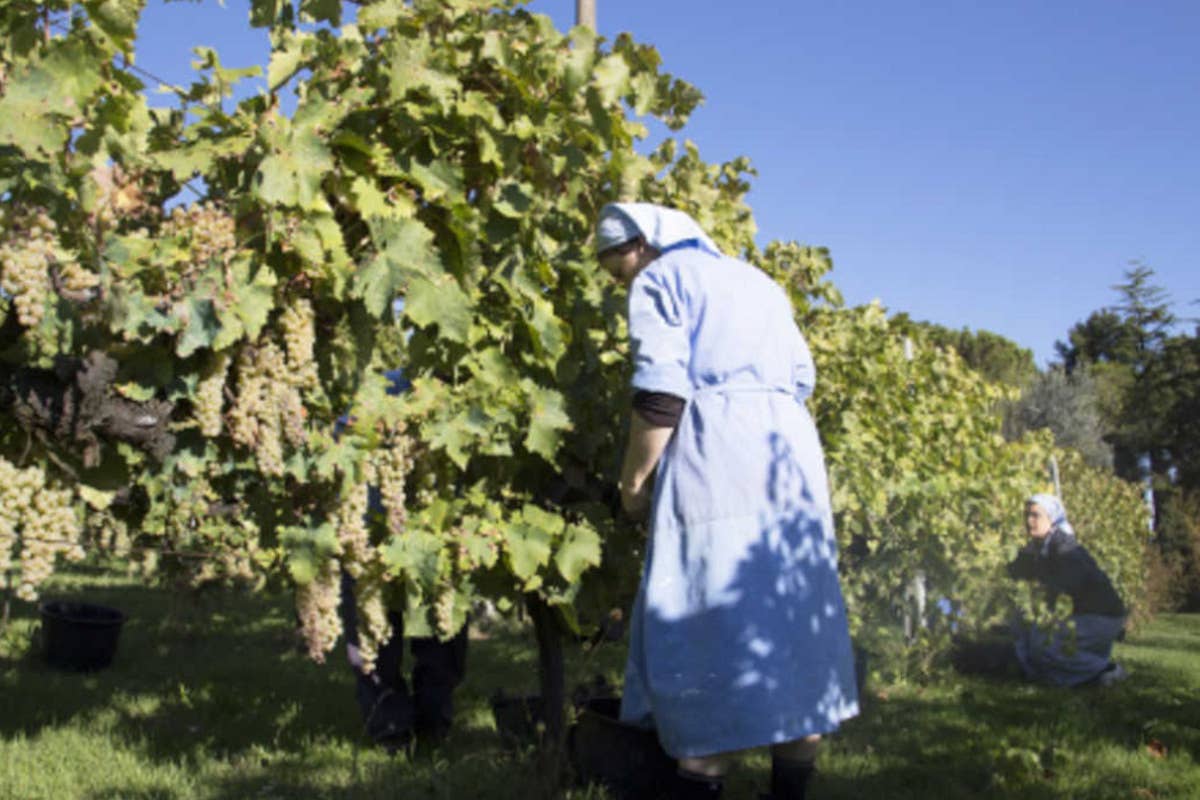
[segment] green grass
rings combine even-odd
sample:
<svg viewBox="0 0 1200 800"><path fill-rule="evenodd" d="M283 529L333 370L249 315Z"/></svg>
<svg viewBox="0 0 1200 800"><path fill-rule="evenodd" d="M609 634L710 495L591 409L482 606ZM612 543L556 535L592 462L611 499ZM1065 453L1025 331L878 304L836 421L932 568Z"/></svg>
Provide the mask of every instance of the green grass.
<svg viewBox="0 0 1200 800"><path fill-rule="evenodd" d="M91 568L58 576L45 594L115 605L130 614L113 667L87 676L50 670L28 642L35 623L33 608L18 606L0 647L0 798L167 799L194 798L522 798L604 798L597 789L559 790L535 751L511 752L503 747L494 729L487 699L499 688L511 693L536 691L536 661L532 633L513 625L471 642L468 678L455 697L460 711L451 738L439 750L392 757L370 746L362 731L349 674L339 650L323 665L312 664L298 649L287 598L214 593L197 597L151 589ZM863 714L846 725L823 751L813 797L826 798L1200 798L1200 616L1163 616L1118 648L1117 656L1131 673L1127 682L1106 689L1056 690L947 675L933 685L869 686ZM619 682L621 646L605 645L589 656L568 645L568 686L598 672ZM753 754L739 759L728 783L727 798L753 798L766 785L767 757Z"/></svg>

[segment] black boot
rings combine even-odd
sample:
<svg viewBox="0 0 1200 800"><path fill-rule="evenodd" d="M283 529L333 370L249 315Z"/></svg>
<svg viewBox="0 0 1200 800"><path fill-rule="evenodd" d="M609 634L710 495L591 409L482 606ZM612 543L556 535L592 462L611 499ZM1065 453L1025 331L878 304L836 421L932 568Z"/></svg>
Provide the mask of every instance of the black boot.
<svg viewBox="0 0 1200 800"><path fill-rule="evenodd" d="M719 777L711 777L684 771L679 769L676 774L672 791L670 795L671 800L718 800L721 796L723 789L723 779Z"/></svg>
<svg viewBox="0 0 1200 800"><path fill-rule="evenodd" d="M805 800L807 787L815 770L813 761L797 761L775 757L772 760L771 788L770 800Z"/></svg>

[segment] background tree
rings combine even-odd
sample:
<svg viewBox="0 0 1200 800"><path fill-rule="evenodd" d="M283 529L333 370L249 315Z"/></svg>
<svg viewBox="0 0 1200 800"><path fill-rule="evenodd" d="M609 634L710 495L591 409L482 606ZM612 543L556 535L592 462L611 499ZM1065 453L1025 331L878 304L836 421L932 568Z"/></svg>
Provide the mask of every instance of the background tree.
<svg viewBox="0 0 1200 800"><path fill-rule="evenodd" d="M1141 480L1147 471L1158 480L1167 476L1173 466L1165 421L1178 398L1172 360L1165 357L1170 329L1176 322L1166 292L1152 283L1153 269L1136 263L1125 274L1125 282L1114 286L1121 297L1117 305L1092 313L1087 320L1072 327L1067 342L1057 342L1056 347L1068 373L1094 369L1093 377L1109 395L1119 395L1119 400L1100 406L1106 415L1106 438L1113 445L1115 469L1128 480Z"/></svg>
<svg viewBox="0 0 1200 800"><path fill-rule="evenodd" d="M1056 444L1077 450L1090 465L1110 469L1113 463L1112 448L1104 439L1106 427L1102 414L1097 382L1092 378L1090 371L1078 369L1071 374L1061 367L1053 367L1031 379L1020 397L1005 409L1005 434L1010 438L1018 438L1027 432L1046 428L1052 431Z"/></svg>

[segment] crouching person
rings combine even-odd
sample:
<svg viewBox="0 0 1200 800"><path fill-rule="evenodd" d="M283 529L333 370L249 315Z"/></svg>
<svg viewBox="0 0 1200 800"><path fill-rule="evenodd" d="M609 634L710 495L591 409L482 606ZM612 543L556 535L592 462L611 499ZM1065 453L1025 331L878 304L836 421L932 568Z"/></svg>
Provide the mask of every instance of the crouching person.
<svg viewBox="0 0 1200 800"><path fill-rule="evenodd" d="M1110 658L1113 645L1123 632L1126 609L1110 580L1086 549L1077 540L1061 502L1055 495L1035 494L1027 502L1025 508L1025 528L1030 540L1007 569L1012 578L1037 581L1048 590L1052 604L1063 593L1073 602L1072 631L1066 626L1051 632L1022 621L1014 625L1016 657L1025 676L1032 680L1059 686L1074 686L1091 683L1107 685L1126 677L1124 670Z"/></svg>

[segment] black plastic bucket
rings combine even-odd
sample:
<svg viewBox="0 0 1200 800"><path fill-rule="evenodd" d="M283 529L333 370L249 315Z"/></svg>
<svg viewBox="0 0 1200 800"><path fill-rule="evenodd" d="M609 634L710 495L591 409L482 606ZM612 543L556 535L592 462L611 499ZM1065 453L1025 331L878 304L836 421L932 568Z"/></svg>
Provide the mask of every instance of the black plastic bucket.
<svg viewBox="0 0 1200 800"><path fill-rule="evenodd" d="M103 669L111 664L115 654L121 628L126 618L122 611L104 606L78 602L50 601L40 604L44 657L51 666L67 670L88 671Z"/></svg>
<svg viewBox="0 0 1200 800"><path fill-rule="evenodd" d="M521 747L539 743L544 729L544 705L540 695L510 696L498 694L491 698L491 706L498 734L505 745L511 747Z"/></svg>
<svg viewBox="0 0 1200 800"><path fill-rule="evenodd" d="M572 765L580 782L584 784L596 783L604 786L616 797L625 800L658 797L668 791L675 772L675 761L663 750L655 732L624 723L619 721L620 698L607 697L591 699L584 704L568 735L568 751Z"/></svg>

